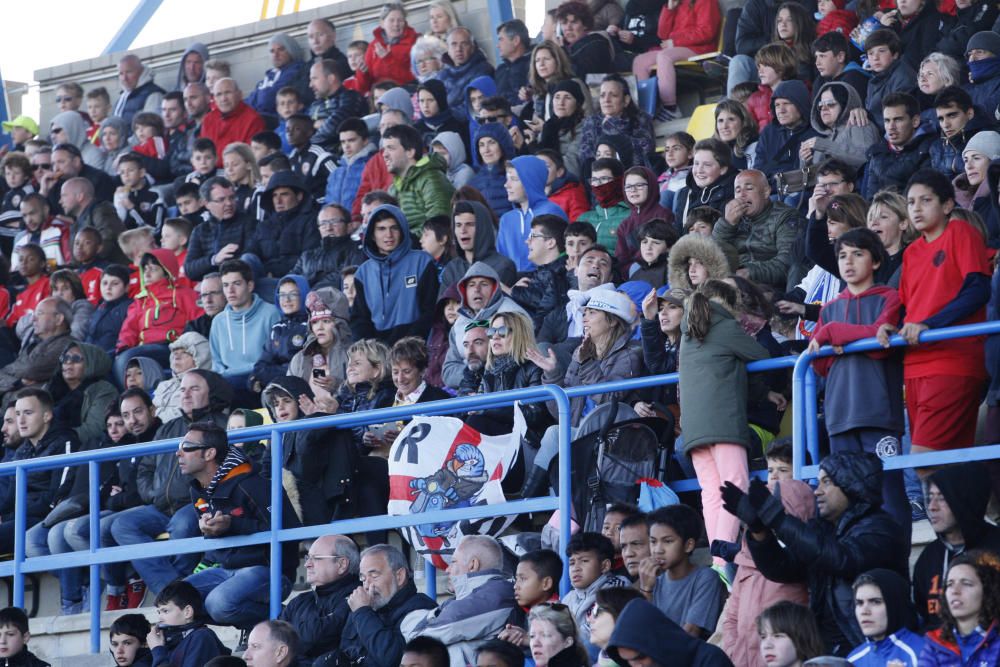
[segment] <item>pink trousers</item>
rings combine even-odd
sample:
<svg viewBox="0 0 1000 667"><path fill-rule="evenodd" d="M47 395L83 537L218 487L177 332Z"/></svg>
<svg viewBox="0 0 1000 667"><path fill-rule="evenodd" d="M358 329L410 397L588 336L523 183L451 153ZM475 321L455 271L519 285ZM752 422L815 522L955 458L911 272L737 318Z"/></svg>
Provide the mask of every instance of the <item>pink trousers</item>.
<svg viewBox="0 0 1000 667"><path fill-rule="evenodd" d="M691 453L691 458L701 490L703 513L709 545L714 540L735 541L739 531L739 519L723 509L720 488L725 481L729 481L745 491L749 488L749 477L746 450L742 445L727 443L717 443L696 448ZM725 561L720 558L715 558L714 563L724 565Z"/></svg>
<svg viewBox="0 0 1000 667"><path fill-rule="evenodd" d="M657 71L657 83L660 100L666 106L673 106L677 104L676 85L676 73L673 62L682 61L696 55L693 50L683 47L673 47L647 52L639 55L634 59L632 68L634 74L640 81L650 78L650 73L655 63Z"/></svg>

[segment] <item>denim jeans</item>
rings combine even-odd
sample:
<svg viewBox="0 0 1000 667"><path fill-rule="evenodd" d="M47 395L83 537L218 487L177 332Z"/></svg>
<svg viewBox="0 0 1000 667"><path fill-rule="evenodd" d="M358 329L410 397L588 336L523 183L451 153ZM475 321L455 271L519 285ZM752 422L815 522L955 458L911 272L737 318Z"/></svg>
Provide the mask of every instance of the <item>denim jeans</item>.
<svg viewBox="0 0 1000 667"><path fill-rule="evenodd" d="M206 610L216 624L234 626L244 629L249 629L269 616L269 567L262 565L235 569L227 569L220 567L213 567L189 576L184 579L193 585L204 598ZM289 594L292 582L283 577L282 584L282 600Z"/></svg>
<svg viewBox="0 0 1000 667"><path fill-rule="evenodd" d="M193 505L186 505L169 517L151 505L129 509L117 514L111 526L111 536L118 545L128 545L152 542L163 532L167 532L172 539L178 539L199 536L198 519ZM198 554L180 554L175 556L149 558L132 561L132 565L151 591L156 595L169 583L190 573L197 564L199 558Z"/></svg>
<svg viewBox="0 0 1000 667"><path fill-rule="evenodd" d="M65 531L71 521L64 521L56 524L50 528L46 528L42 523L38 523L27 531L25 535L25 554L28 558L56 554L66 553L74 551L65 537ZM55 573L60 581L61 597L61 611L65 614L82 612L83 588L85 569L77 567L60 570Z"/></svg>
<svg viewBox="0 0 1000 667"><path fill-rule="evenodd" d="M732 91L735 86L744 82L750 82L759 83L756 64L754 58L750 56L740 54L733 57L729 63L727 83L727 95L732 95Z"/></svg>
<svg viewBox="0 0 1000 667"><path fill-rule="evenodd" d="M86 551L90 549L89 538L89 514L69 521L64 533L65 538L72 550L77 551ZM102 566L101 577L107 585L120 592L127 583L127 563L110 563ZM109 510L102 510L100 514L99 530L101 547L109 547L118 546L111 535L111 526L120 513L116 513Z"/></svg>

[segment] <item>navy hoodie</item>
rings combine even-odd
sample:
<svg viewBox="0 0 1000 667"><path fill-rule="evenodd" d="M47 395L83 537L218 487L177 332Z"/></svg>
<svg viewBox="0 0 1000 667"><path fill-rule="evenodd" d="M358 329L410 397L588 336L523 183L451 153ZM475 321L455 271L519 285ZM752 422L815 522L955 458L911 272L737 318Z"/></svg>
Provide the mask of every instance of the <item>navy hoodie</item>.
<svg viewBox="0 0 1000 667"><path fill-rule="evenodd" d="M757 145L755 168L767 175L772 182L776 174L799 169L800 160L799 151L802 141L819 135L810 125L810 96L805 84L797 79L781 82L775 89L770 103L773 115L776 99L786 99L793 103L801 115L800 123L793 128L788 128L779 124L776 119L764 128Z"/></svg>
<svg viewBox="0 0 1000 667"><path fill-rule="evenodd" d="M626 648L648 657L660 665L670 665L674 667L732 667L732 663L722 649L691 636L648 601L636 598L628 603L617 620L607 648L608 655L619 664L628 664L618 653L618 648Z"/></svg>
<svg viewBox="0 0 1000 667"><path fill-rule="evenodd" d="M480 126L474 135L472 153L475 157L476 172L467 184L476 188L485 198L489 206L498 217L513 209L513 205L508 201L505 186L506 176L505 163L515 157L516 151L508 130L501 122L491 122ZM500 161L492 165L483 165L479 152L479 140L485 137L493 138L500 146L502 157Z"/></svg>
<svg viewBox="0 0 1000 667"><path fill-rule="evenodd" d="M89 343L101 348L110 355L114 357L118 337L132 299L127 296L123 296L111 302L104 301L95 309L88 322L88 329L84 342Z"/></svg>
<svg viewBox="0 0 1000 667"><path fill-rule="evenodd" d="M305 306L307 296L310 290L307 280L302 275L288 274L279 280L275 288L275 301L281 313L281 319L271 327L270 333L262 355L253 367L252 380L259 381L262 388L277 378L288 374L288 366L292 358L304 345L309 333L308 311ZM299 293L299 310L291 315L284 314L280 309L279 293L281 285L288 280L293 280Z"/></svg>
<svg viewBox="0 0 1000 667"><path fill-rule="evenodd" d="M390 345L404 336L415 335L425 339L429 332L436 303L438 287L438 277L433 258L426 252L412 248L412 242L407 219L400 208L384 204L373 211L370 220L375 222L381 213L388 212L395 220L401 231L401 243L387 255L381 255L376 246L374 232L366 235L363 249L369 259L360 266L355 275L356 298L351 311L351 327L355 340L376 337Z"/></svg>

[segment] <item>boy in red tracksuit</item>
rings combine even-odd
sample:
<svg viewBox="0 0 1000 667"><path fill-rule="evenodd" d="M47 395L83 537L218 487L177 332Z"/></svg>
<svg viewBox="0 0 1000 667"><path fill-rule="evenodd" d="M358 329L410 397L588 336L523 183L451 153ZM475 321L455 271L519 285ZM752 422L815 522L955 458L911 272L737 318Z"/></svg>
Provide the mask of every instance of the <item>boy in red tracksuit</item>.
<svg viewBox="0 0 1000 667"><path fill-rule="evenodd" d="M204 312L197 304L197 295L192 289L176 286L179 268L175 254L167 249L153 249L146 253L140 261L141 290L129 308L121 330L116 348L119 354L126 349L142 345L161 345L165 347L181 335L187 322L200 316Z"/></svg>
<svg viewBox="0 0 1000 667"><path fill-rule="evenodd" d="M821 358L814 362L815 371L826 377L825 420L832 452L870 452L884 459L901 453L900 440L905 427L903 419L902 368L899 354L880 350L876 352ZM844 291L823 307L808 348L814 352L824 345L839 347L875 335L884 323L895 327L900 322L902 308L898 293L892 288L874 284L875 271L886 259L886 253L878 236L866 227L848 231L838 238L835 245L839 274L847 285ZM905 492L901 470L884 474L883 507L908 529L911 522L911 510Z"/></svg>
<svg viewBox="0 0 1000 667"><path fill-rule="evenodd" d="M925 168L912 175L906 189L910 219L922 236L904 250L900 294L905 311L904 324L898 331L911 346L917 344L920 334L928 329L983 322L990 293L990 270L985 242L981 234L965 221L950 218L955 205L953 185L942 173ZM904 379L913 453L970 446L974 444L979 405L986 376L983 337L957 339L907 348L904 361ZM895 324L881 324L878 335L883 345L888 345L890 335L897 331Z"/></svg>
<svg viewBox="0 0 1000 667"><path fill-rule="evenodd" d="M12 328L16 326L18 320L34 310L39 302L51 294L49 279L46 272L47 264L44 252L39 245L32 243L21 245L17 250L20 259L19 272L28 285L17 293L6 319L6 325Z"/></svg>

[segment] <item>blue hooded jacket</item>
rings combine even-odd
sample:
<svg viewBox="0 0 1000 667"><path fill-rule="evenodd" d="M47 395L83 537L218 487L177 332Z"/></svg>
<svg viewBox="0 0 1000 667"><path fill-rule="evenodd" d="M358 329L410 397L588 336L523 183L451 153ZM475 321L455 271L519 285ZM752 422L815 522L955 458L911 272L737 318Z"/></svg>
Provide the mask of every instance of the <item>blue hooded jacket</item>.
<svg viewBox="0 0 1000 667"><path fill-rule="evenodd" d="M412 237L409 233L409 224L401 209L390 204L376 207L370 216L372 230L382 212L389 212L401 229L401 240L398 246L387 255L381 255L375 243L375 233L371 231L365 237L363 249L369 259L360 265L355 275L356 297L351 312L351 327L355 340L377 337L390 345L403 336L416 335L425 338L429 332L435 308L438 288L437 270L432 257L426 252L412 248Z"/></svg>
<svg viewBox="0 0 1000 667"><path fill-rule="evenodd" d="M250 373L267 346L272 327L280 320L280 314L275 306L262 300L258 295L254 294L251 306L245 311L235 312L229 304L213 320L209 338L210 348L213 361L212 370L224 376L232 376Z"/></svg>
<svg viewBox="0 0 1000 667"><path fill-rule="evenodd" d="M512 204L508 201L505 187L506 175L505 162L513 159L516 154L516 150L507 128L503 124L496 122L491 122L480 127L474 136L473 145L473 154L476 158L476 172L469 181L468 184L480 191L495 214L501 216L512 209ZM479 140L486 137L494 139L500 146L502 153L502 159L493 165L484 165L479 158Z"/></svg>
<svg viewBox="0 0 1000 667"><path fill-rule="evenodd" d="M918 667L918 660L924 645L924 637L915 632L918 628L917 614L910 599L910 589L909 582L896 572L878 567L861 575L870 577L878 588L886 606L888 634L880 640L867 639L850 653L848 660L859 667L882 667L894 660L908 667Z"/></svg>
<svg viewBox="0 0 1000 667"><path fill-rule="evenodd" d="M802 141L819 135L810 123L811 106L809 93L804 83L798 79L781 82L775 89L771 99L771 109L774 114L775 99L784 99L792 102L798 110L801 116L800 123L793 128L787 128L781 125L775 120L768 124L762 132L757 144L755 168L767 175L772 182L777 173L799 169L799 151Z"/></svg>
<svg viewBox="0 0 1000 667"><path fill-rule="evenodd" d="M305 304L310 287L305 277L297 274L288 274L280 279L275 287L275 298L274 303L279 305L281 319L271 328L267 344L261 357L254 365L252 379L260 382L261 387L265 387L279 377L287 375L289 363L294 355L303 348L309 333L309 315ZM299 293L299 310L291 315L287 315L280 311L280 302L279 295L281 285L293 280Z"/></svg>
<svg viewBox="0 0 1000 667"><path fill-rule="evenodd" d="M475 138L480 126L469 104L469 92L474 89L483 93L484 99L497 95L497 88L494 79L489 76L481 76L472 80L464 89L464 105L460 108L452 108L453 113L463 121L468 123L467 138ZM479 166L478 151L474 150L474 146L468 146L471 157L471 164L474 168Z"/></svg>
<svg viewBox="0 0 1000 667"><path fill-rule="evenodd" d="M500 217L497 239L497 248L499 253L513 260L519 273L535 269L535 265L528 260L528 250L526 242L531 230L531 221L536 215L551 214L567 220L566 213L557 205L549 201L545 193L545 189L548 173L544 160L534 156L523 156L512 159L512 163L524 187L528 202L528 209L514 208Z"/></svg>

